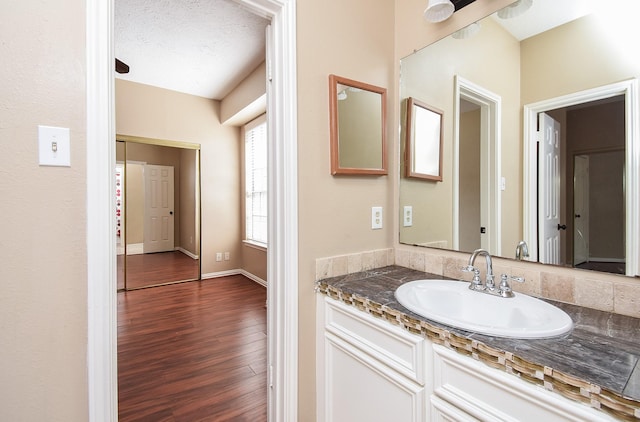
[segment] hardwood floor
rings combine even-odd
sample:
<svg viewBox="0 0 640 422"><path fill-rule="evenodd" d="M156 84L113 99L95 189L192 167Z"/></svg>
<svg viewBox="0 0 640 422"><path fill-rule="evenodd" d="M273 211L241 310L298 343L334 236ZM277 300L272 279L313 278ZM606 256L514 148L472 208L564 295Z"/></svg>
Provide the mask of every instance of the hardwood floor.
<svg viewBox="0 0 640 422"><path fill-rule="evenodd" d="M174 282L188 280L195 280L199 279L199 260L194 259L179 251L166 252L132 255L128 255L126 261L126 285L128 290L141 288ZM117 263L118 267L118 290L124 289L124 255L119 255Z"/></svg>
<svg viewBox="0 0 640 422"><path fill-rule="evenodd" d="M266 421L267 406L266 365L267 346L266 335L266 289L243 276L239 275L118 293L118 357L119 421L179 422L230 421Z"/></svg>

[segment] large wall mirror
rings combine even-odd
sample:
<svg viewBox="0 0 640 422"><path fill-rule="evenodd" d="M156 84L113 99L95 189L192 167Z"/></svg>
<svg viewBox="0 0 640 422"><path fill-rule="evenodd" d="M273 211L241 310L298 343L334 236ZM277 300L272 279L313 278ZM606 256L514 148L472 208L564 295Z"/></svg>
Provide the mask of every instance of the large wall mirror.
<svg viewBox="0 0 640 422"><path fill-rule="evenodd" d="M116 204L117 290L131 290L200 279L200 145L164 140L118 135L116 145Z"/></svg>
<svg viewBox="0 0 640 422"><path fill-rule="evenodd" d="M640 165L637 79L640 75L640 56L636 54L640 28L632 19L639 7L634 0L615 0L615 9L593 1L567 0L537 0L521 16L506 18L494 14L401 60L400 102L412 97L444 112L442 183L427 184L405 177L406 169L400 168L400 243L469 252L482 246L498 257L515 258L517 244L524 239L529 245L530 261L619 274L638 275L640 255ZM544 139L555 146L555 150L543 150ZM406 224L406 209L411 210L410 224ZM401 121L406 120L406 106L402 111Z"/></svg>
<svg viewBox="0 0 640 422"><path fill-rule="evenodd" d="M330 128L331 156L331 174L338 174L387 175L386 130L386 89L365 83L334 75L329 75Z"/></svg>

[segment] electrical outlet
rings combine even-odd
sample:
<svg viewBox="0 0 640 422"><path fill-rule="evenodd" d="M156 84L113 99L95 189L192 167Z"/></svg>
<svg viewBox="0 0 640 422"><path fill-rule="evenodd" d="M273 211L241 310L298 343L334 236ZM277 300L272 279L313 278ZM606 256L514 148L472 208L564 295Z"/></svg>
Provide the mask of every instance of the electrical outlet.
<svg viewBox="0 0 640 422"><path fill-rule="evenodd" d="M230 260L230 252L225 252L224 255L224 260L226 261Z"/></svg>
<svg viewBox="0 0 640 422"><path fill-rule="evenodd" d="M408 227L412 226L412 206L404 206L403 211L403 225L404 227Z"/></svg>
<svg viewBox="0 0 640 422"><path fill-rule="evenodd" d="M220 253L216 253L216 261L218 262L222 261L222 253L218 252Z"/></svg>
<svg viewBox="0 0 640 422"><path fill-rule="evenodd" d="M374 229L382 229L383 225L383 208L378 206L379 207L372 207L371 222L371 228Z"/></svg>

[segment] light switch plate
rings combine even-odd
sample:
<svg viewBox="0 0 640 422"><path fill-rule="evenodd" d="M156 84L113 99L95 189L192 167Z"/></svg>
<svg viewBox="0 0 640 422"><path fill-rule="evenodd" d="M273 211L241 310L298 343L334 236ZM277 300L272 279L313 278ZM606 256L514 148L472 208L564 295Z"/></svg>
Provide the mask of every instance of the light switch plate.
<svg viewBox="0 0 640 422"><path fill-rule="evenodd" d="M39 165L44 166L57 166L70 167L70 133L69 128L64 128L38 125L39 157Z"/></svg>
<svg viewBox="0 0 640 422"><path fill-rule="evenodd" d="M382 229L383 225L383 208L381 207L372 207L371 224L371 228L374 229Z"/></svg>

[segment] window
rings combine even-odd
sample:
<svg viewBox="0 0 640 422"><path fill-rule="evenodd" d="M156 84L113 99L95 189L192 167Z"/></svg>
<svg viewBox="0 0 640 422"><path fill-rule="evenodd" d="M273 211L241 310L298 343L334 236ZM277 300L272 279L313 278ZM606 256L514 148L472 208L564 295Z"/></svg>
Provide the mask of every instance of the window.
<svg viewBox="0 0 640 422"><path fill-rule="evenodd" d="M245 126L245 240L267 245L267 132L266 115L262 115Z"/></svg>

